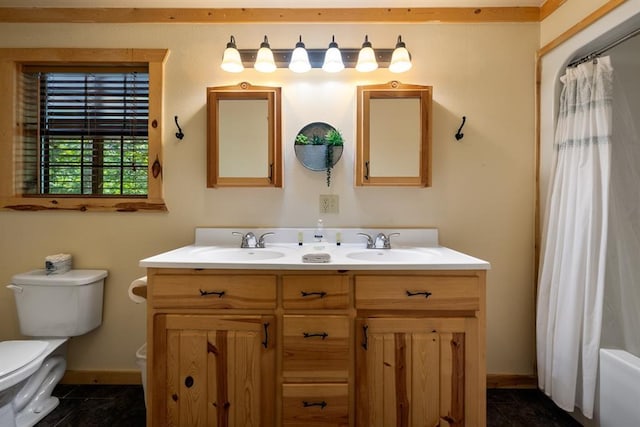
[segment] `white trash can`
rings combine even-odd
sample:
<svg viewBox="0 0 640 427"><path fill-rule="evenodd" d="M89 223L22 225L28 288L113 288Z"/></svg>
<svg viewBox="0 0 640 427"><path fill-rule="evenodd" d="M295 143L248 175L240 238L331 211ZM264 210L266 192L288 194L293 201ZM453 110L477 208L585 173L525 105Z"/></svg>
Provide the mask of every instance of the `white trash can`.
<svg viewBox="0 0 640 427"><path fill-rule="evenodd" d="M141 371L143 389L145 404L146 407L147 395L146 387L147 385L147 370L146 366L147 354L147 346L145 342L137 351L136 354L136 358L137 358L136 362L139 367Z"/></svg>

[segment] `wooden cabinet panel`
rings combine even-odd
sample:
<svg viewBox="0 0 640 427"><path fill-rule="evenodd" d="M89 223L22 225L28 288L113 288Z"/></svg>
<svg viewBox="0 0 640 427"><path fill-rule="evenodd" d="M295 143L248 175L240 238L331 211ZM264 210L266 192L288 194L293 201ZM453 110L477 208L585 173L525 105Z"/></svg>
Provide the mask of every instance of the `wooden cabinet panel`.
<svg viewBox="0 0 640 427"><path fill-rule="evenodd" d="M176 270L152 270L149 275L148 334L148 426L301 426L308 427L341 426L453 426L482 427L486 426L485 395L485 273L480 271L403 272L373 271L352 272L298 271L215 272Z"/></svg>
<svg viewBox="0 0 640 427"><path fill-rule="evenodd" d="M220 317L208 315L188 315L176 314L157 316L154 345L155 358L154 374L164 386L153 390L155 419L164 420L161 425L174 426L232 426L237 425L270 426L274 424L275 364L275 345L268 331L276 325L273 316L235 316ZM164 396L159 395L164 388Z"/></svg>
<svg viewBox="0 0 640 427"><path fill-rule="evenodd" d="M285 315L283 325L283 377L285 381L292 378L314 379L347 380L349 371L351 332L350 323L348 316L293 316Z"/></svg>
<svg viewBox="0 0 640 427"><path fill-rule="evenodd" d="M290 427L296 426L315 427L324 427L349 426L349 402L348 383L340 384L283 384L283 426Z"/></svg>
<svg viewBox="0 0 640 427"><path fill-rule="evenodd" d="M465 341L468 333L468 323L464 319L450 318L358 318L356 324L356 329L361 331L361 343L356 354L356 405L358 426L422 426L426 425L471 426L484 425L479 422L473 405L465 412L465 388L470 378L476 380L476 366L466 363Z"/></svg>
<svg viewBox="0 0 640 427"><path fill-rule="evenodd" d="M321 276L299 275L287 275L283 277L283 307L286 309L346 309L349 305L349 277L344 275L325 275Z"/></svg>
<svg viewBox="0 0 640 427"><path fill-rule="evenodd" d="M150 302L153 307L160 308L201 308L224 309L238 308L245 309L274 309L276 305L276 283L277 279L275 275L215 275L207 276L156 275L151 286Z"/></svg>
<svg viewBox="0 0 640 427"><path fill-rule="evenodd" d="M377 276L357 275L355 279L355 301L357 309L396 310L480 310L480 301L477 276L469 276Z"/></svg>

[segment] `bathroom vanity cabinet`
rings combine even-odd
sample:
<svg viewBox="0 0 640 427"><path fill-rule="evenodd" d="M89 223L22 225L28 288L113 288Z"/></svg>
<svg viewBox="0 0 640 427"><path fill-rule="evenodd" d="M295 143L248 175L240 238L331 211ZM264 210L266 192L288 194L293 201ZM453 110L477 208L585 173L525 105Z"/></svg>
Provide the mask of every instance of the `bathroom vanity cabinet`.
<svg viewBox="0 0 640 427"><path fill-rule="evenodd" d="M484 277L480 275L463 275L459 273L440 272L434 275L366 274L354 276L355 285L356 331L359 335L356 356L356 419L359 426L387 426L391 425L414 426L479 426L485 424L485 394L484 347L484 330L480 328L484 323Z"/></svg>
<svg viewBox="0 0 640 427"><path fill-rule="evenodd" d="M264 420L274 420L274 390L276 369L275 320L274 311L276 307L276 277L272 275L208 275L187 271L167 270L149 277L151 289L149 300L155 314L150 317L148 326L152 332L152 349L149 360L153 367L149 376L149 402L152 409L149 425L168 426L232 426L265 425Z"/></svg>
<svg viewBox="0 0 640 427"><path fill-rule="evenodd" d="M273 270L148 268L148 426L155 426L411 426L426 425L485 426L485 270L422 270L402 271L348 270Z"/></svg>

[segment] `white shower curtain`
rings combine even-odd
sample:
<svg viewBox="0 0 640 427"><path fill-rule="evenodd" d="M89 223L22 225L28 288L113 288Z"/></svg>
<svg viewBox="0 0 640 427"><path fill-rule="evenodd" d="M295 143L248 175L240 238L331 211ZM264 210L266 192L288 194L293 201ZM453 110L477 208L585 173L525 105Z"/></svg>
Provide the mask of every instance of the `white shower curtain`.
<svg viewBox="0 0 640 427"><path fill-rule="evenodd" d="M554 145L556 157L551 181L542 246L537 305L537 354L539 387L563 409L573 411L574 405L580 408L585 416L592 418L595 395L602 313L607 235L608 195L610 171L611 108L612 96L612 70L608 56L567 69L561 80L563 84Z"/></svg>

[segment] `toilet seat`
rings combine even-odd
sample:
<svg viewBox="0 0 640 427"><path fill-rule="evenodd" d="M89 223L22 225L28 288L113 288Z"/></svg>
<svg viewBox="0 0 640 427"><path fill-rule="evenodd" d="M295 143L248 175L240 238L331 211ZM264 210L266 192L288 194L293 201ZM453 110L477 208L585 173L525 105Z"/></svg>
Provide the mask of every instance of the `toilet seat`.
<svg viewBox="0 0 640 427"><path fill-rule="evenodd" d="M4 390L18 383L35 372L41 364L43 359L49 352L45 351L49 348L49 342L36 340L13 340L0 342L0 390Z"/></svg>

